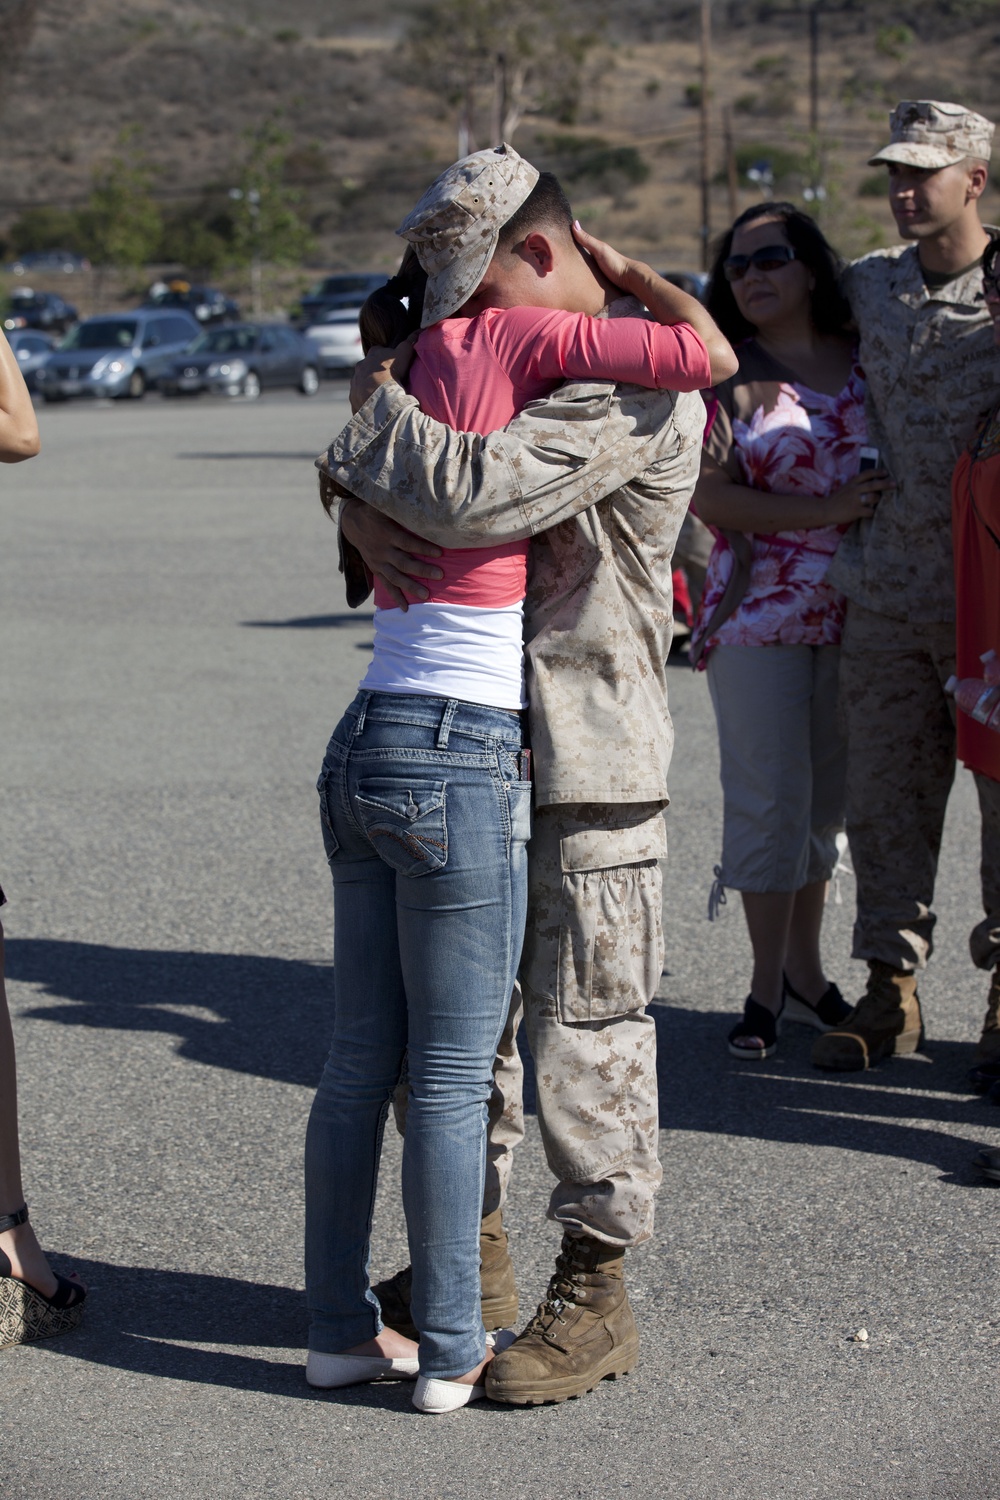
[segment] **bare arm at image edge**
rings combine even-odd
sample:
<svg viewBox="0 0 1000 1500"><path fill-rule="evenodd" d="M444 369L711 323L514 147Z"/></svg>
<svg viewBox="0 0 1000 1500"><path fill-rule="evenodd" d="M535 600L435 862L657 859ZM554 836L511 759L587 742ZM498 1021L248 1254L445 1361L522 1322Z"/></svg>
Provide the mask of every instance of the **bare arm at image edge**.
<svg viewBox="0 0 1000 1500"><path fill-rule="evenodd" d="M35 456L41 449L37 421L31 399L16 359L5 336L0 330L0 462L13 463Z"/></svg>
<svg viewBox="0 0 1000 1500"><path fill-rule="evenodd" d="M319 461L320 468L339 486L418 534L443 546L465 548L528 538L580 513L628 483L654 463L670 459L691 440L672 423L676 399L672 394L599 383L565 385L544 400L530 404L506 429L486 436L457 432L423 414L415 400L396 383L389 380L376 390Z"/></svg>

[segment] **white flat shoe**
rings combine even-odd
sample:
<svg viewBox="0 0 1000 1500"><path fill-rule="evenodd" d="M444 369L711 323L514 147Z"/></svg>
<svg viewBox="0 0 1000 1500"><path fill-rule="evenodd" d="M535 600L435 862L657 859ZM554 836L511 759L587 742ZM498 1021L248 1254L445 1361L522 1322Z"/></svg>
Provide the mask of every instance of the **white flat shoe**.
<svg viewBox="0 0 1000 1500"><path fill-rule="evenodd" d="M418 1374L419 1364L417 1356L396 1358L326 1353L309 1350L306 1368L306 1380L311 1387L329 1389L360 1383L367 1383L385 1379L415 1379Z"/></svg>
<svg viewBox="0 0 1000 1500"><path fill-rule="evenodd" d="M470 1385L450 1380L419 1376L413 1393L412 1404L417 1410L431 1414L441 1414L457 1410L472 1402L486 1398L484 1384Z"/></svg>
<svg viewBox="0 0 1000 1500"><path fill-rule="evenodd" d="M486 1333L486 1347L493 1349L494 1353L499 1353L504 1351L516 1341L517 1335L515 1329L505 1328Z"/></svg>

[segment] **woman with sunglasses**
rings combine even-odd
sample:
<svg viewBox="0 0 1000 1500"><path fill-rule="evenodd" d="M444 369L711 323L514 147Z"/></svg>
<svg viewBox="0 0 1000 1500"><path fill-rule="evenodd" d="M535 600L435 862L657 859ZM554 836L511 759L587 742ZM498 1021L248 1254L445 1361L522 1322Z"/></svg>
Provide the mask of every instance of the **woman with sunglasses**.
<svg viewBox="0 0 1000 1500"><path fill-rule="evenodd" d="M739 357L739 372L710 393L705 455L693 507L717 535L691 647L693 665L706 670L719 731L724 810L723 852L709 909L712 916L726 886L740 890L753 952L753 975L742 1018L728 1035L731 1054L756 1061L774 1053L781 1016L825 1030L843 1020L851 1009L824 973L820 948L822 914L844 818L845 748L836 720L837 675L844 602L824 578L846 526L871 514L888 476L878 469L859 473L866 436L863 375L855 362L849 310L838 289L839 261L813 220L788 203L766 202L745 211L721 240L711 276L706 304Z"/></svg>
<svg viewBox="0 0 1000 1500"><path fill-rule="evenodd" d="M952 480L952 520L956 593L956 673L959 678L983 678L982 656L991 650L1000 654L1000 403L983 422L971 449L960 457ZM992 1102L1000 1103L1000 939L987 921L972 932L972 957L977 966L994 971L985 1018L970 1077L974 1088L988 1092ZM981 800L995 799L1000 778L1000 735L961 711L957 715L957 756L974 773ZM1000 349L1000 235L994 235L983 254L983 282L986 305L992 319L994 342ZM987 1175L1000 1177L1000 1151L982 1152L976 1162ZM984 859L984 879L989 868Z"/></svg>

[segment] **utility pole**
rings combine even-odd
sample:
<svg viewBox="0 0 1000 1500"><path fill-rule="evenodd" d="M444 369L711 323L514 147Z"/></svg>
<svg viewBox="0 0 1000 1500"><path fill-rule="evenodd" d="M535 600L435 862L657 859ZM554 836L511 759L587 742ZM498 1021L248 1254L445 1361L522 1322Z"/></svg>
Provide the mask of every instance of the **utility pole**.
<svg viewBox="0 0 1000 1500"><path fill-rule="evenodd" d="M810 94L810 130L813 136L818 136L819 126L819 8L820 0L813 0L809 15Z"/></svg>
<svg viewBox="0 0 1000 1500"><path fill-rule="evenodd" d="M820 204L826 199L826 191L821 181L823 164L819 128L819 25L821 0L814 0L808 12L809 26L810 156L811 160L811 181L802 194L806 202Z"/></svg>
<svg viewBox="0 0 1000 1500"><path fill-rule="evenodd" d="M701 189L701 217L702 269L708 270L710 262L710 237L711 233L710 210L711 159L710 152L710 62L711 40L711 0L701 0L700 25L700 74L701 156L700 167Z"/></svg>
<svg viewBox="0 0 1000 1500"><path fill-rule="evenodd" d="M503 142L505 125L507 117L507 67L506 56L502 51L495 56L494 69L494 95L492 133L494 146L500 146Z"/></svg>
<svg viewBox="0 0 1000 1500"><path fill-rule="evenodd" d="M738 212L738 175L732 128L732 109L727 105L723 114L724 136L724 147L726 163L729 215L730 223L734 222Z"/></svg>

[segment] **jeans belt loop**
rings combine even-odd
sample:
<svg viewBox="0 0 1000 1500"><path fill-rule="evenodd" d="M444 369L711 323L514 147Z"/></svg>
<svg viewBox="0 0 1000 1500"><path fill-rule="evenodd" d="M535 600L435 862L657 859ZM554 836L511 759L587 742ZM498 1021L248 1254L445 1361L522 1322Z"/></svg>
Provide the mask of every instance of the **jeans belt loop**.
<svg viewBox="0 0 1000 1500"><path fill-rule="evenodd" d="M447 749L449 741L450 731L453 719L459 707L459 700L449 699L444 709L436 740L436 747L443 750Z"/></svg>
<svg viewBox="0 0 1000 1500"><path fill-rule="evenodd" d="M361 695L362 699L360 711L351 738L352 740L361 735L364 727L366 717L367 709L371 699L371 693L365 693Z"/></svg>

